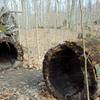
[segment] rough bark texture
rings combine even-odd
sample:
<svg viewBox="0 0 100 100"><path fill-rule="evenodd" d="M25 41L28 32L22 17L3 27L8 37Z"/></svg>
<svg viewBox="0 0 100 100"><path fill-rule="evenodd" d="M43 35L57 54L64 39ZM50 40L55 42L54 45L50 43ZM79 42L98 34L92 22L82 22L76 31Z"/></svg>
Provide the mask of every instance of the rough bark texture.
<svg viewBox="0 0 100 100"><path fill-rule="evenodd" d="M86 90L85 77L84 73L85 74L84 64L83 49L79 46L75 44L77 43L70 42L66 42L63 44L61 44L51 49L46 53L43 64L43 75L47 86L49 91L56 97L60 100L86 100ZM92 64L91 58L89 55L88 62L88 76L89 82L90 96L91 100L95 99L94 98L94 94L96 93L97 88L96 79L95 68Z"/></svg>
<svg viewBox="0 0 100 100"><path fill-rule="evenodd" d="M91 56L92 60L94 64L99 64L100 62L100 35L94 35L96 36L91 36L86 38L86 50ZM79 41L76 43L82 47L82 42Z"/></svg>
<svg viewBox="0 0 100 100"><path fill-rule="evenodd" d="M96 77L97 85L97 90L96 95L100 97L100 35L94 35L96 36L91 36L86 38L86 51L87 51L90 56L91 54L91 57L92 65L95 66ZM76 43L81 46L82 46L82 43L80 42Z"/></svg>

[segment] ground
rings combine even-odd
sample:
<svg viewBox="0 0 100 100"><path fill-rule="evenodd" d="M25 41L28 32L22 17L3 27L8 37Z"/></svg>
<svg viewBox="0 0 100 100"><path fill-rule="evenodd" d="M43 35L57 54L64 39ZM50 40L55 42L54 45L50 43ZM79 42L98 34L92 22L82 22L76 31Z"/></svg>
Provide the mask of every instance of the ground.
<svg viewBox="0 0 100 100"><path fill-rule="evenodd" d="M20 30L19 39L21 45L22 45L24 52L24 54L23 67L22 67L18 69L14 69L10 68L11 69L0 72L0 100L54 100L56 99L51 96L50 95L47 90L45 84L43 80L42 73L42 64L45 53L52 47L59 44L60 43L67 40L68 41L75 41L77 36L76 33L69 34L71 33L65 29L62 30L58 29L37 29L39 30L34 29L30 31L28 30ZM6 65L6 63L4 68L5 70ZM36 70L39 69L38 71ZM38 43L37 41L38 39Z"/></svg>
<svg viewBox="0 0 100 100"><path fill-rule="evenodd" d="M21 68L17 69L10 69L6 71L2 71L0 74L0 100L56 100L52 98L54 97L50 96L50 95L47 91L45 84L43 80L42 74L41 70L38 70L38 71L35 69L28 69Z"/></svg>
<svg viewBox="0 0 100 100"><path fill-rule="evenodd" d="M78 33L79 32L70 32L66 30L54 29L56 30L50 29L39 29L38 31L34 30L29 32L23 31L23 34L20 34L20 36L19 40L24 50L24 63L23 67L15 69L11 68L7 70L0 72L0 100L55 100L55 98L54 98L48 93L47 89L43 80L42 68L42 64L45 53L52 47L53 47L58 44L63 42L64 41L76 41L76 40ZM36 32L38 32L38 38L36 38ZM99 52L100 48L98 47L98 51ZM41 65L36 64L39 62L40 64ZM29 67L30 64L33 67ZM99 53L98 54L100 58L100 53ZM39 56L39 61L38 59L38 54ZM38 40L38 43L35 41ZM96 46L97 48L97 45L94 46ZM26 35L23 35L24 34ZM40 45L37 45L38 44ZM99 43L98 45L99 46ZM24 67L26 68L23 68Z"/></svg>

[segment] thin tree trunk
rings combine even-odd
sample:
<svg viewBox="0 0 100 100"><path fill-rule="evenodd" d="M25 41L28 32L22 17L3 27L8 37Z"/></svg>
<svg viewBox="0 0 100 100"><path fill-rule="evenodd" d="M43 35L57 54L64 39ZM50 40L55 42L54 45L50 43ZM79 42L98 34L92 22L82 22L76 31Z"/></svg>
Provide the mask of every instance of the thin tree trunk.
<svg viewBox="0 0 100 100"><path fill-rule="evenodd" d="M81 31L83 34L83 48L84 52L83 50L84 54L85 64L84 63L85 67L85 74L86 86L87 92L86 90L87 94L87 100L90 100L89 85L88 76L87 63L86 49L85 40L85 36L86 36L83 30L83 12L81 0L79 0L80 9L81 17Z"/></svg>

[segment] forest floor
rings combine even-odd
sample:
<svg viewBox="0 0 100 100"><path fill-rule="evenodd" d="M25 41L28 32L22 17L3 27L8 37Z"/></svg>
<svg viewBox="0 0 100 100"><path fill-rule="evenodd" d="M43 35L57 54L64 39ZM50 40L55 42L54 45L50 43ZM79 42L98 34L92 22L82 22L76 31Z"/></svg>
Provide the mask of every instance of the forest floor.
<svg viewBox="0 0 100 100"><path fill-rule="evenodd" d="M20 68L18 69L11 69L4 71L3 70L0 74L0 100L55 100L48 92L46 88L45 84L43 80L42 73L42 71L40 70L37 71L36 69L28 69Z"/></svg>
<svg viewBox="0 0 100 100"><path fill-rule="evenodd" d="M25 63L22 68L15 69L11 68L7 70L0 72L0 100L54 100L56 99L49 94L45 85L45 82L43 81L42 67L41 65L43 61L43 58L45 54L48 50L49 49L54 46L58 44L64 42L62 41L68 40L72 41L76 40L76 34L72 33L73 34L68 34L70 33L69 31L57 29L58 30L52 29L41 29L37 30L39 31L35 30L28 32L24 30L22 35L21 33L20 36L20 40L19 40L23 47L24 51L24 61ZM28 64L30 63L32 67L31 66L31 70L28 66L27 68L27 62ZM37 55L38 57L38 54L41 60L39 62ZM37 62L41 63L38 66ZM38 37L36 34L38 31ZM6 68L6 64L3 65L3 66L5 65ZM38 44L37 42L38 39ZM39 53L38 51L39 48ZM26 35L23 35L24 34ZM39 38L36 38L37 37Z"/></svg>
<svg viewBox="0 0 100 100"><path fill-rule="evenodd" d="M57 100L49 94L45 85L45 83L43 79L42 72L42 67L40 66L41 67L37 70L33 67L32 69L28 68L21 68L13 69L13 68L0 72L0 100ZM38 36L40 45L39 46L41 52L39 52L41 60L41 62L42 62L44 55L47 51L50 48L60 43L61 43L66 40L71 41L75 41L77 35L73 33L74 34L70 34L70 32L67 32L69 34L67 34L66 35L66 31L62 30L58 31L58 33L55 29L54 31L50 30L47 29L47 30L41 32L41 29L39 32ZM25 41L25 34L21 40L22 46L23 44L26 53L27 51L26 47L32 49L29 49L30 57L31 58L31 55L35 57L37 57L38 56L34 54L37 54L37 49L35 49L37 44L36 45L35 35L37 34L33 34L33 38L32 39L31 34L29 34L28 43L28 45ZM92 45L94 49L94 51L98 56L99 58L97 58L99 61L100 55L100 44L99 46L100 41L100 37L99 36L98 41L99 39L98 46L94 44L94 47L92 43L91 45ZM96 38L91 42L95 43L94 41L98 39ZM57 33L56 35L53 35L53 33ZM31 63L32 62L34 61L31 59ZM94 48L96 48L97 46L97 49ZM93 51L92 48L91 50ZM48 33L49 32L51 33ZM34 38L34 41L33 39ZM27 47L28 46L30 47ZM31 52L32 51L34 52Z"/></svg>

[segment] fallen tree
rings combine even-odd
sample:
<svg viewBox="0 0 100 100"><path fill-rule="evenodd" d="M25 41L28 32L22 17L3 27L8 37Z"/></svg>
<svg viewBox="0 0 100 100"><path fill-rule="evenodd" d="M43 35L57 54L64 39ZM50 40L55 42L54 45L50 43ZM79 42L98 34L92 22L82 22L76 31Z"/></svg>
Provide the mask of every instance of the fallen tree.
<svg viewBox="0 0 100 100"><path fill-rule="evenodd" d="M8 68L20 66L18 65L22 62L23 58L23 52L22 47L18 41L17 38L19 33L17 29L18 29L18 27L14 17L13 16L10 12L11 11L9 11L3 7L0 9L0 70L8 69Z"/></svg>
<svg viewBox="0 0 100 100"><path fill-rule="evenodd" d="M85 75L84 62L83 49L75 43L73 42L66 42L64 43L59 45L55 47L50 49L46 54L44 58L43 65L43 74L45 81L47 87L50 93L52 94L60 100L86 100L86 90ZM97 91L97 85L95 69L94 65L92 64L91 57L90 57L87 52L88 59L87 63L88 71L89 89L90 95L90 100L94 100L96 91Z"/></svg>

